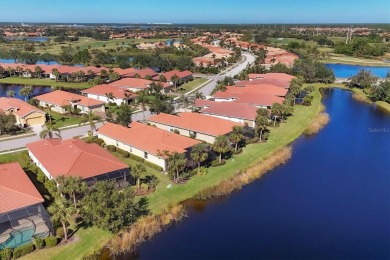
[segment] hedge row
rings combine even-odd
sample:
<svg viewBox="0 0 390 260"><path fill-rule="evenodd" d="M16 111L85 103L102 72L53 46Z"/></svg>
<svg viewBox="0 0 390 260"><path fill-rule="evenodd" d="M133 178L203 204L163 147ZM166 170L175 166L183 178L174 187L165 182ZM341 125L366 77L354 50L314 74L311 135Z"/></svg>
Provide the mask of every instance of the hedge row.
<svg viewBox="0 0 390 260"><path fill-rule="evenodd" d="M0 251L0 260L5 260L16 259L28 254L32 252L36 249L38 250L43 248L45 244L47 248L48 247L52 247L57 245L59 241L58 242L58 238L53 236L49 236L44 239L40 238L35 238L32 243L30 243L17 247L13 249L12 248L8 248L1 250Z"/></svg>

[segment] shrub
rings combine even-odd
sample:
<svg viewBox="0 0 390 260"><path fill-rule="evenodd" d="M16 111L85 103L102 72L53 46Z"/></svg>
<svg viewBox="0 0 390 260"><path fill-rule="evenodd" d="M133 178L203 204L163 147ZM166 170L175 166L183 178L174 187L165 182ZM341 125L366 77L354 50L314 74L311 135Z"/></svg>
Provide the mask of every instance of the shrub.
<svg viewBox="0 0 390 260"><path fill-rule="evenodd" d="M38 167L36 165L33 164L29 165L29 167L30 171L34 173L34 174L38 174Z"/></svg>
<svg viewBox="0 0 390 260"><path fill-rule="evenodd" d="M143 163L145 162L144 158L138 156L133 154L130 154L130 158L138 162Z"/></svg>
<svg viewBox="0 0 390 260"><path fill-rule="evenodd" d="M107 145L106 147L109 151L114 152L116 151L116 147L113 145Z"/></svg>
<svg viewBox="0 0 390 260"><path fill-rule="evenodd" d="M48 237L47 237L44 239L46 247L53 247L57 245L58 243L58 238L54 236L50 236Z"/></svg>
<svg viewBox="0 0 390 260"><path fill-rule="evenodd" d="M38 237L34 239L33 242L34 245L37 250L41 249L42 247L43 249L44 243L44 242L42 238L38 238Z"/></svg>
<svg viewBox="0 0 390 260"><path fill-rule="evenodd" d="M141 189L147 191L149 188L148 184L144 183L143 182L140 186Z"/></svg>
<svg viewBox="0 0 390 260"><path fill-rule="evenodd" d="M306 106L310 106L313 100L313 96L306 95L303 100L302 103L302 105Z"/></svg>
<svg viewBox="0 0 390 260"><path fill-rule="evenodd" d="M48 180L47 179L46 177L42 171L38 171L37 178L38 181L42 183L44 183Z"/></svg>
<svg viewBox="0 0 390 260"><path fill-rule="evenodd" d="M176 134L180 134L179 130L175 129L173 132Z"/></svg>
<svg viewBox="0 0 390 260"><path fill-rule="evenodd" d="M13 252L13 259L15 259L23 256L33 251L34 251L34 245L31 243L15 248Z"/></svg>
<svg viewBox="0 0 390 260"><path fill-rule="evenodd" d="M244 150L241 148L240 148L238 149L236 150L238 151L234 151L233 154L236 154L234 155L239 154Z"/></svg>
<svg viewBox="0 0 390 260"><path fill-rule="evenodd" d="M215 162L214 160L211 164L211 167L215 167L223 165L226 163L226 160L222 160L220 163L217 159Z"/></svg>
<svg viewBox="0 0 390 260"><path fill-rule="evenodd" d="M130 153L122 149L118 148L116 148L116 151L120 154L121 154L123 158L129 158L130 157Z"/></svg>
<svg viewBox="0 0 390 260"><path fill-rule="evenodd" d="M4 250L0 250L0 259L3 260L8 260L12 258L12 254L13 250L10 248L5 248Z"/></svg>
<svg viewBox="0 0 390 260"><path fill-rule="evenodd" d="M61 239L63 239L65 235L64 236L64 231L62 227L58 227L56 230L56 236L60 238Z"/></svg>
<svg viewBox="0 0 390 260"><path fill-rule="evenodd" d="M195 139L196 135L194 133L190 133L189 137L190 135L190 138Z"/></svg>
<svg viewBox="0 0 390 260"><path fill-rule="evenodd" d="M149 167L158 171L163 171L163 168L155 164L151 163L147 161L144 161L144 164Z"/></svg>
<svg viewBox="0 0 390 260"><path fill-rule="evenodd" d="M104 140L100 138L95 138L97 139L93 139L94 142L100 146L102 146L103 142L104 143L106 142Z"/></svg>
<svg viewBox="0 0 390 260"><path fill-rule="evenodd" d="M259 137L255 137L246 141L247 144L257 143L259 141Z"/></svg>
<svg viewBox="0 0 390 260"><path fill-rule="evenodd" d="M27 151L23 151L21 154L21 158L26 162L30 162L31 160L29 156Z"/></svg>

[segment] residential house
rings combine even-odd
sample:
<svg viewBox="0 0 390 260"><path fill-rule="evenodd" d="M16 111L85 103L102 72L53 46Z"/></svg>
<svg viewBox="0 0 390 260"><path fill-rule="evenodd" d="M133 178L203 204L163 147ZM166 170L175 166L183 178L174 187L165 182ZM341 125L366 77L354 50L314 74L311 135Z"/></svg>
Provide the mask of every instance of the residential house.
<svg viewBox="0 0 390 260"><path fill-rule="evenodd" d="M26 144L30 156L33 162L39 167L49 180L55 179L60 176L77 176L82 178L89 186L93 185L96 181L103 180L111 180L126 181L129 175L129 169L128 165L124 163L100 146L94 143L87 143L79 139L70 139L66 140L58 139L44 139L38 141Z"/></svg>
<svg viewBox="0 0 390 260"><path fill-rule="evenodd" d="M162 113L153 116L148 119L149 123L161 129L172 132L177 131L182 135L204 141L210 143L214 143L217 136L222 135L228 135L232 130L234 126L243 126L243 124L237 123L223 119L206 115L198 113L184 112L177 115L173 115Z"/></svg>
<svg viewBox="0 0 390 260"><path fill-rule="evenodd" d="M148 89L153 82L153 81L140 78L124 78L119 80L112 83L111 84L112 86L125 88L130 91L135 92L137 92L143 90ZM164 92L169 92L171 85L168 83L161 83Z"/></svg>
<svg viewBox="0 0 390 260"><path fill-rule="evenodd" d="M0 111L5 111L6 114L11 113L15 116L17 124L23 126L28 126L43 125L46 120L46 113L39 109L21 100L16 98L0 97Z"/></svg>
<svg viewBox="0 0 390 260"><path fill-rule="evenodd" d="M69 106L73 109L80 109L80 113L97 112L105 112L105 101L102 101L90 98L81 95L59 90L55 91L51 92L35 97L39 101L39 105L43 107L52 106L52 110L58 113L63 114L67 113Z"/></svg>
<svg viewBox="0 0 390 260"><path fill-rule="evenodd" d="M255 127L255 121L257 114L258 107L246 103L226 102L218 102L209 100L205 100L197 99L195 102L195 107L199 108L199 113L206 115L214 116L220 118L243 124L253 128Z"/></svg>
<svg viewBox="0 0 390 260"><path fill-rule="evenodd" d="M163 154L164 151L171 152L185 153L188 155L191 147L199 143L201 141L196 140L154 127L149 125L134 122L131 123L129 128L117 124L107 123L100 127L97 131L98 137L104 140L107 145L113 145L130 153L136 156L143 158L147 161L160 166L165 172L167 169L167 158Z"/></svg>
<svg viewBox="0 0 390 260"><path fill-rule="evenodd" d="M135 99L137 95L133 92L124 87L114 86L111 84L101 84L103 85L98 85L88 89L82 90L81 93L89 98L105 102L106 103L111 102L115 103L119 105L123 103L128 104Z"/></svg>
<svg viewBox="0 0 390 260"><path fill-rule="evenodd" d="M0 249L7 248L14 248L20 245L31 242L32 238L36 236L43 237L47 236L53 233L50 217L42 205L44 200L29 178L18 163L14 162L12 163L0 164Z"/></svg>
<svg viewBox="0 0 390 260"><path fill-rule="evenodd" d="M174 75L176 75L178 78L176 82L177 85L180 85L189 81L193 80L193 76L192 72L187 70L183 71L175 70L170 71L166 72L154 77L153 79L155 80L159 80L161 75L165 77L166 80L169 84L174 85L175 83L171 80Z"/></svg>

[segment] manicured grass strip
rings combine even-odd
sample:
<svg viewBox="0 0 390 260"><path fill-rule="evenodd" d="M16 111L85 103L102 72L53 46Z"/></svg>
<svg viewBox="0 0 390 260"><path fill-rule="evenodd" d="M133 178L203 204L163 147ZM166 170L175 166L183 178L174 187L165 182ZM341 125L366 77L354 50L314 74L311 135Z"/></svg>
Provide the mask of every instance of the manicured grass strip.
<svg viewBox="0 0 390 260"><path fill-rule="evenodd" d="M58 86L66 88L79 89L84 89L92 87L87 83L78 83L58 82L54 81L56 80L44 79L30 78L10 77L5 77L7 78L0 79L0 84L4 83L5 84L12 84L27 85L48 86Z"/></svg>
<svg viewBox="0 0 390 260"><path fill-rule="evenodd" d="M188 92L199 86L208 80L209 79L203 78L197 78L180 86L177 88L179 89L178 92L179 93L183 94Z"/></svg>

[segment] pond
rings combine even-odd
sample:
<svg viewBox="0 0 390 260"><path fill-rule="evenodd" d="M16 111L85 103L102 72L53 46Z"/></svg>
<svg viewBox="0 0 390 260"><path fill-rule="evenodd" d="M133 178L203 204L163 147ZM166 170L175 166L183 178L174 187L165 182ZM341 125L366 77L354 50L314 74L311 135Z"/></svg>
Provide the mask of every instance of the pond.
<svg viewBox="0 0 390 260"><path fill-rule="evenodd" d="M351 65L347 64L325 64L326 66L334 71L336 79L337 78L348 78L355 75L361 70L363 69L371 71L372 73L378 77L382 78L386 77L386 75L390 70L390 65L389 67L383 66L384 67L370 66Z"/></svg>
<svg viewBox="0 0 390 260"><path fill-rule="evenodd" d="M25 86L23 85L4 84L0 84L0 97L6 97L7 95L7 91L13 91L16 93L15 97L20 99L24 101L25 99L25 97L19 95L19 91ZM33 90L33 94L31 97L37 96L42 94L50 92L52 90L50 86L34 86L36 85L32 86Z"/></svg>
<svg viewBox="0 0 390 260"><path fill-rule="evenodd" d="M260 179L246 186L242 189L223 199L207 201L188 201L189 218L161 233L139 247L136 255L124 255L120 259L138 258L143 259L273 259L389 259L390 229L390 116L372 105L361 103L352 99L350 92L335 89L330 91L323 101L331 119L329 124L317 134L309 137L303 136L293 143L293 157L288 163L273 170Z"/></svg>

